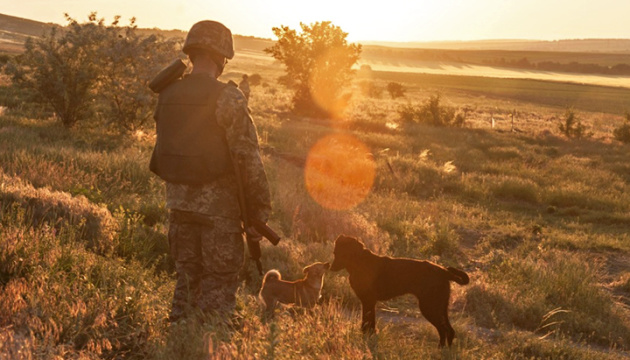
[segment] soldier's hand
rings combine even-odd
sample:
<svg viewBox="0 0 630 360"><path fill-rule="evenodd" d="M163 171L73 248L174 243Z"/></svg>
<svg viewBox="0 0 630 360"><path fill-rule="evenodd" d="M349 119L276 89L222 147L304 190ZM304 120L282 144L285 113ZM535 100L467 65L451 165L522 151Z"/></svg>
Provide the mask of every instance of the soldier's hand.
<svg viewBox="0 0 630 360"><path fill-rule="evenodd" d="M245 229L247 239L253 241L258 242L262 240L262 235L252 226L250 226Z"/></svg>

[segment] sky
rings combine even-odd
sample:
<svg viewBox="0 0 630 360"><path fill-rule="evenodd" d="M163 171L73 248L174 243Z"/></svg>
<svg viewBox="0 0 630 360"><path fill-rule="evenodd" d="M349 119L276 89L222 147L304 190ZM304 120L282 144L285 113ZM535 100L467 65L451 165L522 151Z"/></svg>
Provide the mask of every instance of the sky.
<svg viewBox="0 0 630 360"><path fill-rule="evenodd" d="M195 22L208 19L222 22L235 34L273 39L272 27L283 25L298 29L300 22L308 24L320 21L330 21L348 33L349 41L394 41L401 42L424 41L456 41L498 39L554 40L592 38L630 38L630 29L627 18L630 13L630 0L383 0L378 1L332 0L301 1L297 0L71 0L0 0L0 13L39 21L65 24L64 13L80 21L86 20L89 13L95 11L109 23L115 15L121 15L125 25L130 17L136 17L139 27L188 30Z"/></svg>

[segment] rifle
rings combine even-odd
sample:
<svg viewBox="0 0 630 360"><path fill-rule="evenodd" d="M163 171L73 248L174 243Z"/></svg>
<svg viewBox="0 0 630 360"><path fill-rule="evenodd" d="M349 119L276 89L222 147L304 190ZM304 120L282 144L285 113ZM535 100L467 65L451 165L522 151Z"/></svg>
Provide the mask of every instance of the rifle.
<svg viewBox="0 0 630 360"><path fill-rule="evenodd" d="M234 168L238 192L239 206L241 210L241 216L244 227L246 231L250 225L261 235L269 240L274 246L278 244L281 238L276 232L261 221L256 219L252 219L251 224L248 216L243 181L240 168L240 160L237 155L237 160L232 155L232 161ZM250 238L249 234L246 234L246 237L250 258L255 261L260 276L264 274L262 271L260 242Z"/></svg>

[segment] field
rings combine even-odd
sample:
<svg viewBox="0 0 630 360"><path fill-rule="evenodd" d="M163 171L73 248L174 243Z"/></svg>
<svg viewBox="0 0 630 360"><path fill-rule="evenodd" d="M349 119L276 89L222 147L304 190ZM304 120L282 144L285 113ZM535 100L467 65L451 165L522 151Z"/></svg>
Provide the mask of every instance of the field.
<svg viewBox="0 0 630 360"><path fill-rule="evenodd" d="M4 109L0 122L0 358L34 359L230 359L622 359L630 356L630 146L615 141L611 131L624 122L624 111L630 108L630 89L537 80L421 73L400 68L357 72L350 105L340 120L301 118L290 113L290 92L276 82L284 70L257 50L240 49L221 80L238 80L243 73L260 74L263 84L253 87L250 106L258 131L272 192L273 212L270 224L284 236L278 247L263 243L263 266L280 270L286 279L298 279L308 263L332 260L332 241L341 233L360 237L370 249L381 254L419 258L463 269L472 277L469 286L452 285L451 318L457 336L452 349L437 350L437 331L422 318L412 297L403 297L378 305L376 336L364 337L359 330L360 304L349 287L346 272L325 274L322 305L311 311L281 308L274 319L265 318L255 297L262 281L251 266L243 273L235 321L230 326L202 317L171 325L166 321L174 284L173 264L167 254L167 213L162 182L147 170L154 139L152 130L128 136L118 136L91 122L66 131L53 118L25 106ZM368 195L355 206L337 211L321 205L311 197L305 185L305 163L310 150L322 137L345 134L359 140L370 152L346 155L373 159L375 179ZM439 92L446 104L467 111L465 128L441 128L400 121L399 108L422 103ZM557 129L567 107L571 107L593 135L583 140L569 140ZM372 98L360 91L365 81L383 89L391 81L406 87L406 98L390 99L386 91ZM0 100L16 96L2 86ZM342 199L344 187L328 189Z"/></svg>

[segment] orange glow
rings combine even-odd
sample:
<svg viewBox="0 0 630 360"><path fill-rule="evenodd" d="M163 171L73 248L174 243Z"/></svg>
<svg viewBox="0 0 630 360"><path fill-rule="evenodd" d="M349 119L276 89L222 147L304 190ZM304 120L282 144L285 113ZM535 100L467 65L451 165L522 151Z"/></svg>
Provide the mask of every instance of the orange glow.
<svg viewBox="0 0 630 360"><path fill-rule="evenodd" d="M331 48L315 60L315 65L312 69L309 80L309 87L312 97L319 106L329 112L333 118L340 118L343 114L344 109L347 107L347 100L344 100L336 87L338 83L329 77L331 76L329 69L335 65L343 62L346 55L341 48Z"/></svg>
<svg viewBox="0 0 630 360"><path fill-rule="evenodd" d="M351 208L363 201L370 191L374 182L375 172L375 163L369 149L359 140L351 135L339 134L335 134L324 137L313 146L308 155L305 168L305 180L307 189L312 198L322 206L330 209L343 210Z"/></svg>

